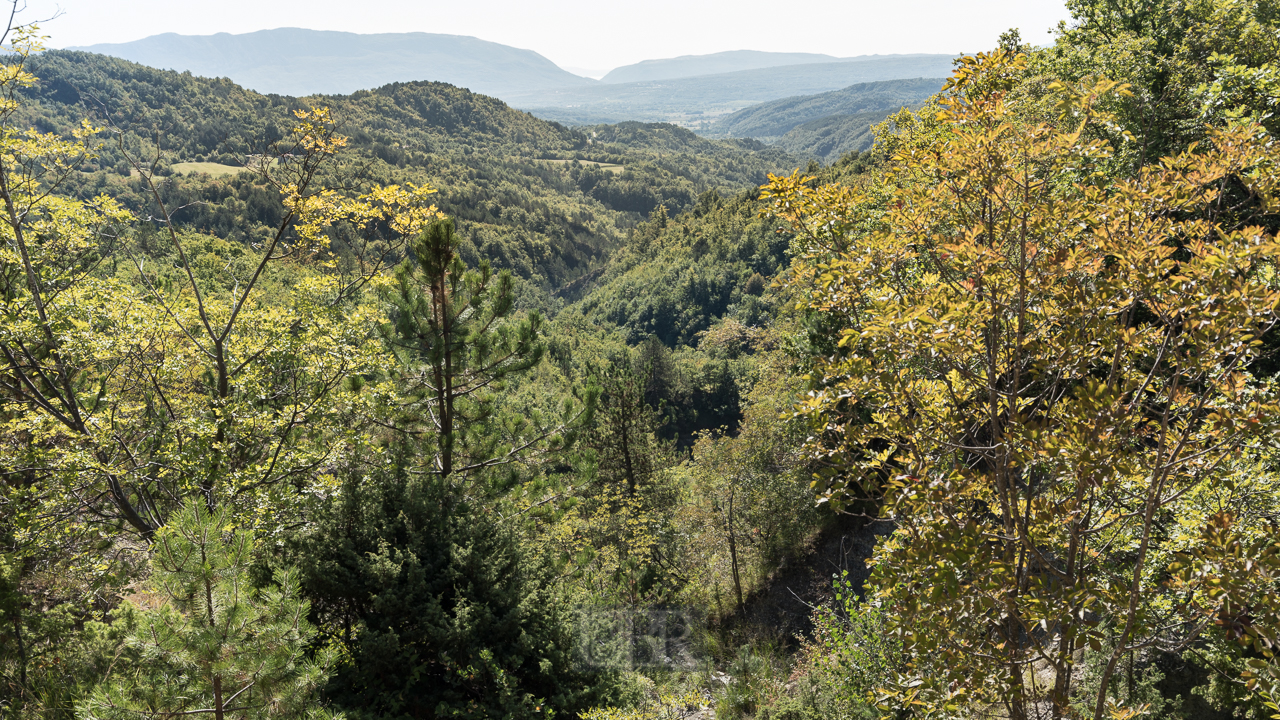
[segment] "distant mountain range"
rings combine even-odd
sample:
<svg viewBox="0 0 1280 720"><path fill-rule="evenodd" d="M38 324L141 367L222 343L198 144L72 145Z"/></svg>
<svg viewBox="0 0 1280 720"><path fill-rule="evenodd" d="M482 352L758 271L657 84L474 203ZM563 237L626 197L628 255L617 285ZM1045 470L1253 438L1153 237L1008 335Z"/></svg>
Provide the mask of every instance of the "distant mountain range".
<svg viewBox="0 0 1280 720"><path fill-rule="evenodd" d="M156 68L183 71L206 77L226 77L257 92L297 96L317 94L346 94L395 82L427 80L445 82L480 93L501 98L515 92L597 84L594 80L569 73L538 53L466 36L420 33L369 34L282 28L235 35L224 33L202 37L167 33L131 42L70 48L113 56Z"/></svg>
<svg viewBox="0 0 1280 720"><path fill-rule="evenodd" d="M719 74L784 66L884 60L898 60L916 58L935 58L940 56L914 54L900 55L866 55L841 58L825 54L768 52L747 50L739 50L703 55L692 55L666 59L654 59L616 68L600 78L603 83L620 83L652 81Z"/></svg>
<svg viewBox="0 0 1280 720"><path fill-rule="evenodd" d="M952 55L921 55L917 56L885 56L861 60L791 65L692 77L617 84L599 84L510 94L502 99L540 117L574 125L620 122L626 120L677 122L701 132L723 133L716 124L722 116L759 103L847 88L853 84L909 78L938 78L950 75ZM941 81L928 80L935 87L934 92L941 87Z"/></svg>
<svg viewBox="0 0 1280 720"><path fill-rule="evenodd" d="M838 58L823 54L762 52L745 50L646 61L614 69L598 81L570 73L536 52L464 36L422 33L363 34L283 28L235 35L225 33L203 36L162 34L127 43L95 45L70 49L105 54L156 68L190 72L203 77L224 77L258 92L294 96L348 94L397 82L438 81L494 97L543 118L575 126L629 121L670 122L718 136L778 137L789 131L725 116L756 104L836 90L860 83L947 76L951 69L952 55L897 55ZM921 89L941 82L929 80L912 86L858 90L854 105L825 115L871 112L919 102ZM826 116L803 115L792 127Z"/></svg>
<svg viewBox="0 0 1280 720"><path fill-rule="evenodd" d="M843 59L825 54L768 52L747 50L739 50L703 55L691 55L665 59L653 59L613 69L601 78L601 82L610 83L641 82L734 72L780 66L836 62Z"/></svg>

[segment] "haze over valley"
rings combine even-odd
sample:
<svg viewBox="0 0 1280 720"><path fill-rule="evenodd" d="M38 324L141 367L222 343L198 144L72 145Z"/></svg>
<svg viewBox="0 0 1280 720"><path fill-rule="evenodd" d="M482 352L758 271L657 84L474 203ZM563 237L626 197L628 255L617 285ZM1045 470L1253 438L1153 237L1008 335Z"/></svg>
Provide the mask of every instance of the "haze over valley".
<svg viewBox="0 0 1280 720"><path fill-rule="evenodd" d="M725 137L735 125L715 124L718 119L760 103L877 82L911 79L900 86L879 86L860 101L852 101L858 115L916 104L939 89L951 66L953 55L908 55L837 57L815 53L736 51L644 61L612 69L600 81L571 74L535 52L463 36L421 33L363 34L283 28L239 35L186 36L169 33L127 43L95 45L72 49L115 56L149 66L190 72L207 77L226 77L257 92L295 96L348 94L394 82L439 81L502 99L510 105L568 125L592 125L631 121L676 123L704 133ZM783 132L741 135L774 142Z"/></svg>

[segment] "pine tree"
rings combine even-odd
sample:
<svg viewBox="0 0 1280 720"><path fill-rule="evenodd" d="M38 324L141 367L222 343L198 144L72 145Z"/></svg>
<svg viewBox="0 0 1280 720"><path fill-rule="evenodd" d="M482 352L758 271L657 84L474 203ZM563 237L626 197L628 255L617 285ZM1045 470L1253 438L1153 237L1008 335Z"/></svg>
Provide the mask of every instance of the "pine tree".
<svg viewBox="0 0 1280 720"><path fill-rule="evenodd" d="M614 359L601 374L602 396L596 424L587 441L598 455L597 479L604 486L618 489L627 498L634 497L653 482L655 470L661 470L661 462L655 467L656 444L653 436L658 424L656 412L646 399L655 383L648 375L642 376L633 369L628 358ZM652 366L645 365L646 372Z"/></svg>
<svg viewBox="0 0 1280 720"><path fill-rule="evenodd" d="M514 317L513 277L507 270L494 274L487 260L476 270L468 270L459 255L452 220L434 221L412 244L414 262L407 260L397 268L394 287L384 295L392 307L392 320L382 330L400 363L404 413L398 422L400 429L433 440L433 470L441 477L462 475L564 449L574 441L577 425L590 419L595 395L589 390L578 405L566 399L559 419L544 418L536 410L521 415L499 412L497 398L507 377L527 371L542 361L546 347L540 335L544 320L536 310L521 318Z"/></svg>
<svg viewBox="0 0 1280 720"><path fill-rule="evenodd" d="M201 714L220 720L229 717L245 720L333 717L316 703L315 691L328 679L331 654L322 651L317 659L307 659L307 648L315 632L307 619L310 604L299 596L298 573L293 569L278 570L266 589L253 588L250 572L254 553L253 534L229 527L230 517L223 511L208 512L196 501L181 509L157 535L147 592L161 601L155 609L132 607L132 617L119 620L134 627L127 643L140 652L143 661L124 669L118 668L76 709L80 720L132 720Z"/></svg>
<svg viewBox="0 0 1280 720"><path fill-rule="evenodd" d="M677 463L671 448L654 436L658 425L657 413L645 400L647 376L636 371L630 357L613 358L600 374L601 398L594 426L584 441L595 454L594 482L583 490L583 501L577 512L584 522L583 534L597 550L609 549L604 567L627 602L636 603L663 595L676 580L662 562L662 549L669 526L668 519L675 497L666 470Z"/></svg>

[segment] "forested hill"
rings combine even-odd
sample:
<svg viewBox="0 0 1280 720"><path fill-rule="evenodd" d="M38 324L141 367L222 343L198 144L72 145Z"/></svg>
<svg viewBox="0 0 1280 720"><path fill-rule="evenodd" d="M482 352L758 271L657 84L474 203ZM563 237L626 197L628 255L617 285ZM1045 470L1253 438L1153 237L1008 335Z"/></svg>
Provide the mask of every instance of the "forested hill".
<svg viewBox="0 0 1280 720"><path fill-rule="evenodd" d="M710 137L753 138L799 157L833 163L848 154L868 150L874 141L874 127L890 115L904 108L917 109L931 96L941 90L943 78L917 78L856 84L842 89L813 95L793 96L748 107L713 122L700 132Z"/></svg>
<svg viewBox="0 0 1280 720"><path fill-rule="evenodd" d="M793 96L748 107L725 117L713 124L706 133L711 136L772 138L781 136L803 124L836 115L851 115L880 112L882 117L905 106L915 106L940 91L944 82L943 77L894 80L857 84L841 89L818 94Z"/></svg>
<svg viewBox="0 0 1280 720"><path fill-rule="evenodd" d="M595 137L513 109L499 100L442 83L397 83L349 95L300 98L256 93L230 81L156 69L97 54L51 50L31 59L30 68L40 79L23 119L36 129L66 134L85 117L120 130L119 142L134 153L153 153L158 139L162 172L173 173L164 190L186 207L177 214L178 222L225 237L252 236L273 223L278 202L249 175L235 174L248 157L286 135L295 111L315 105L329 106L350 138L351 152L365 167L363 183L427 182L440 189L441 209L458 219L469 261L485 256L550 292L592 271L629 228L661 204L673 215L689 207L709 189L738 189L763 183L767 172L788 171L800 162L778 150L740 142L688 141L687 132L669 125L643 125L643 132L596 129ZM98 161L83 167L81 193L107 192L146 217L152 209L111 133L104 133Z"/></svg>
<svg viewBox="0 0 1280 720"><path fill-rule="evenodd" d="M802 157L833 162L850 154L870 150L875 140L875 128L892 114L881 110L863 113L830 115L794 127L775 142L772 146Z"/></svg>
<svg viewBox="0 0 1280 720"><path fill-rule="evenodd" d="M710 140L689 130L667 124L630 121L580 128L585 132L590 133L593 141L609 145L616 145L628 148L637 148L666 153L709 155L723 152L726 147L736 148L748 151L761 151L765 145L749 139Z"/></svg>

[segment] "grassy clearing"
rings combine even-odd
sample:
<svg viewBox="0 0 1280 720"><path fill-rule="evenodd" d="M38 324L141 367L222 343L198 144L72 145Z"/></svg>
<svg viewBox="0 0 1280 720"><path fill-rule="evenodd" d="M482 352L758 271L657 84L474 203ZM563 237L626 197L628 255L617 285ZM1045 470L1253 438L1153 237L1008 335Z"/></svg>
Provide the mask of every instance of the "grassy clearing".
<svg viewBox="0 0 1280 720"><path fill-rule="evenodd" d="M246 169L242 167L209 162L184 162L182 163L175 163L171 165L173 172L182 174L201 173L206 173L215 177L229 175L234 175Z"/></svg>
<svg viewBox="0 0 1280 720"><path fill-rule="evenodd" d="M552 159L543 161L554 164L568 164L576 162L586 165L594 165L608 172L617 174L624 171L625 167L620 164L581 160Z"/></svg>

